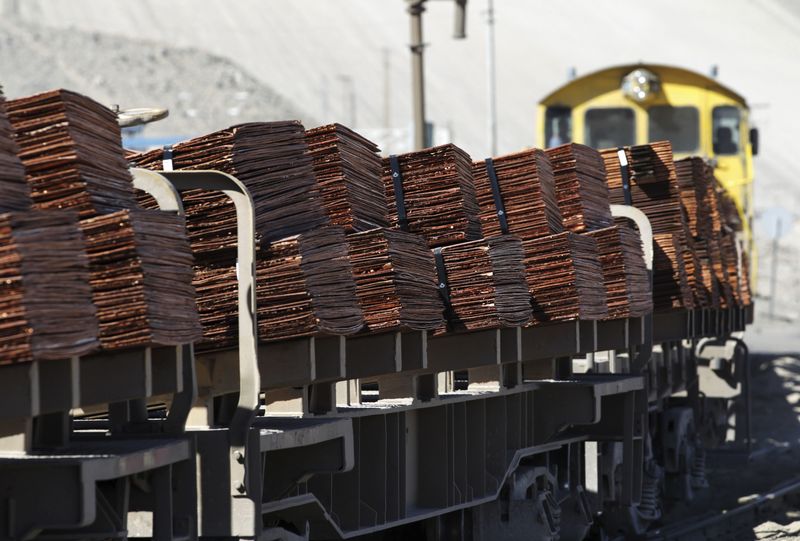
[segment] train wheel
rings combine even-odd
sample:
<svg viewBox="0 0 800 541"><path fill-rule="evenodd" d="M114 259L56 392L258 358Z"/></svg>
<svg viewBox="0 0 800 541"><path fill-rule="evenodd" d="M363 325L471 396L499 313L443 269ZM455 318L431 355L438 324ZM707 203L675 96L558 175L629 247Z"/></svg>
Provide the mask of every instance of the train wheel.
<svg viewBox="0 0 800 541"><path fill-rule="evenodd" d="M520 466L510 478L497 501L479 506L472 510L473 521L472 523L473 541L528 541L532 539L544 541L559 541L562 520L561 507L556 497L556 479L545 467Z"/></svg>

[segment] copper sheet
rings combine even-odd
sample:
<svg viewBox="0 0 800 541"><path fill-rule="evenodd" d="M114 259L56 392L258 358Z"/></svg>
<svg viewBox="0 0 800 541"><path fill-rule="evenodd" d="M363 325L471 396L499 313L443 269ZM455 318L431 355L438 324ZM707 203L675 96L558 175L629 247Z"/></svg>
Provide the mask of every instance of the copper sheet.
<svg viewBox="0 0 800 541"><path fill-rule="evenodd" d="M564 231L555 190L555 181L550 161L545 152L539 149L531 149L493 158L493 165L496 173L509 233L526 240ZM488 237L500 235L502 231L492 188L485 161L475 161L472 166L483 234Z"/></svg>
<svg viewBox="0 0 800 541"><path fill-rule="evenodd" d="M604 163L598 151L584 145L571 143L545 150L551 162L554 175L558 204L565 229L577 233L603 228L614 224L609 205L609 196Z"/></svg>
<svg viewBox="0 0 800 541"><path fill-rule="evenodd" d="M603 276L596 240L590 237L569 232L564 232L523 242L526 281L533 302L533 324L580 319L602 319L608 316L606 293L603 280L597 278Z"/></svg>
<svg viewBox="0 0 800 541"><path fill-rule="evenodd" d="M298 120L277 122L242 124L176 144L173 148L173 167L177 170L217 170L233 175L247 187L253 198L256 214L256 234L265 242L307 231L330 222L321 204L320 194L314 175L312 161L305 139L305 130ZM234 204L227 197L218 193L193 190L184 193L184 202L187 218L187 226L193 251L199 253L234 248L236 239L236 217ZM155 150L133 157L133 164L157 171L163 168L163 150Z"/></svg>
<svg viewBox="0 0 800 541"><path fill-rule="evenodd" d="M469 331L527 324L532 319L530 296L525 283L522 242L514 236L505 235L498 237L451 245L441 249L450 297L450 310L446 311L450 331Z"/></svg>
<svg viewBox="0 0 800 541"><path fill-rule="evenodd" d="M306 139L313 162L314 172L322 197L322 203L332 224L343 227L348 231L359 231L388 226L388 214L383 183L381 179L382 165L378 147L370 141L346 127L339 124L330 124L306 131Z"/></svg>
<svg viewBox="0 0 800 541"><path fill-rule="evenodd" d="M451 243L479 239L481 235L479 212L472 175L472 164L468 154L454 145L448 144L397 156L401 171L408 221L408 231L423 236L430 247L443 246ZM389 157L383 160L383 180L386 192L391 227L399 227L399 221Z"/></svg>
<svg viewBox="0 0 800 541"><path fill-rule="evenodd" d="M366 332L374 332L403 329L422 330L436 330L444 327L443 305L438 292L434 259L424 240L417 235L389 229L375 229L348 235L349 255L356 283L356 293L364 315Z"/></svg>
<svg viewBox="0 0 800 541"><path fill-rule="evenodd" d="M92 297L98 311L101 343L104 349L115 349L134 346L175 345L190 343L200 338L201 332L192 283L192 256L186 236L183 218L172 213L150 210L125 210L84 220L80 223L85 237L91 272Z"/></svg>
<svg viewBox="0 0 800 541"><path fill-rule="evenodd" d="M8 116L14 131L31 192L34 208L45 209L75 209L85 218L136 206L132 179L121 143L121 134L116 115L109 109L85 96L65 90L55 90L28 97L7 101Z"/></svg>
<svg viewBox="0 0 800 541"><path fill-rule="evenodd" d="M586 233L597 242L608 307L608 318L613 319L629 317L640 317L652 311L652 293L650 286L648 273L645 265L641 240L637 232L626 225L617 225Z"/></svg>
<svg viewBox="0 0 800 541"><path fill-rule="evenodd" d="M341 228L325 227L313 231L274 241L259 251L256 266L256 287L258 328L259 340L271 341L326 334L347 335L355 333L363 327L364 318L356 296L356 287L348 257L345 235ZM236 273L235 266L198 266L195 270L195 283L203 329L202 349L231 347L238 343L238 315Z"/></svg>
<svg viewBox="0 0 800 541"><path fill-rule="evenodd" d="M0 214L0 364L49 359L63 359L92 352L99 345L97 340L98 326L89 283L89 268L76 212L29 211Z"/></svg>

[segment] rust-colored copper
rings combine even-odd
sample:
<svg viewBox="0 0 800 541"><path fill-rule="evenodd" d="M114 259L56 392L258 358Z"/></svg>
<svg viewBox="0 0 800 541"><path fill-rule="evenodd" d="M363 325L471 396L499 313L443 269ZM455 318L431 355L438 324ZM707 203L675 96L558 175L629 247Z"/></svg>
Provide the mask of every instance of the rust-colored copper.
<svg viewBox="0 0 800 541"><path fill-rule="evenodd" d="M471 159L466 152L452 144L448 144L396 156L399 163L408 221L408 231L423 236L431 247L443 246L451 243L479 239L481 235L479 212L472 175ZM382 177L386 192L391 227L401 227L396 197L389 158L384 158Z"/></svg>
<svg viewBox="0 0 800 541"><path fill-rule="evenodd" d="M556 194L564 228L575 233L580 233L610 226L613 222L609 206L609 194L604 163L598 151L581 144L570 143L545 150L550 160L555 178Z"/></svg>
<svg viewBox="0 0 800 541"><path fill-rule="evenodd" d="M524 254L521 241L514 236L506 235L453 245L442 248L441 252L446 274L446 287L449 292L450 306L445 312L450 331L469 331L527 324L531 319L530 295L525 284Z"/></svg>
<svg viewBox="0 0 800 541"><path fill-rule="evenodd" d="M126 210L83 220L81 225L89 258L93 301L97 307L100 326L100 340L104 350L138 346L186 344L199 339L201 332L192 283L192 254L186 237L184 219L172 213L152 210Z"/></svg>
<svg viewBox="0 0 800 541"><path fill-rule="evenodd" d="M256 214L256 232L260 239L267 242L310 230L329 222L322 205L302 124L297 121L242 124L176 144L172 150L173 169L198 170L217 170L233 175L247 187L253 198ZM219 193L192 190L184 193L184 203L190 240L194 253L212 252L236 247L236 217L234 204L227 197ZM155 150L133 157L132 162L138 166L154 170L162 170L164 150Z"/></svg>
<svg viewBox="0 0 800 541"><path fill-rule="evenodd" d="M539 149L529 149L491 159L496 176L501 200L501 209L496 203L486 161L477 161L473 163L474 180L480 212L481 223L484 235L488 237L503 234L499 212L504 213L508 228L507 232L516 236L522 240L527 240L563 231L562 219L559 209L555 189L555 181L550 161L545 152Z"/></svg>
<svg viewBox="0 0 800 541"><path fill-rule="evenodd" d="M89 98L67 90L55 90L28 97L7 101L6 106L30 188L34 209L77 209L82 219L136 206L132 179L121 143L121 134L116 115L109 109Z"/></svg>
<svg viewBox="0 0 800 541"><path fill-rule="evenodd" d="M330 124L306 131L306 139L313 162L313 167L325 210L332 224L343 227L348 232L359 231L388 226L388 216L383 183L381 179L382 165L378 146L345 126L338 124Z"/></svg>
<svg viewBox="0 0 800 541"><path fill-rule="evenodd" d="M345 236L342 228L324 227L313 231L277 240L262 248L257 255L256 272L256 285L258 332L260 341L272 341L325 334L348 335L359 331L365 322L356 295L356 287L348 257ZM202 349L227 348L238 344L238 318L236 267L231 265L205 265L196 267L194 281L203 328Z"/></svg>
<svg viewBox="0 0 800 541"><path fill-rule="evenodd" d="M0 365L36 360L63 359L92 352L98 346L96 313L89 284L89 269L76 212L28 211L0 214Z"/></svg>
<svg viewBox="0 0 800 541"><path fill-rule="evenodd" d="M579 319L602 319L608 316L605 287L603 281L603 272L599 257L597 242L592 237L569 232L565 232L523 242L526 281L533 302L533 324Z"/></svg>
<svg viewBox="0 0 800 541"><path fill-rule="evenodd" d="M365 331L374 332L403 329L422 330L436 330L444 327L443 306L438 290L433 256L422 237L401 231L386 229L374 229L348 235L349 256L355 278L358 301L364 313Z"/></svg>
<svg viewBox="0 0 800 541"><path fill-rule="evenodd" d="M608 318L613 319L629 317L640 317L652 311L652 293L650 286L648 273L645 265L641 240L638 234L625 224L621 224L586 233L590 237L594 238L597 243L605 288L608 308Z"/></svg>

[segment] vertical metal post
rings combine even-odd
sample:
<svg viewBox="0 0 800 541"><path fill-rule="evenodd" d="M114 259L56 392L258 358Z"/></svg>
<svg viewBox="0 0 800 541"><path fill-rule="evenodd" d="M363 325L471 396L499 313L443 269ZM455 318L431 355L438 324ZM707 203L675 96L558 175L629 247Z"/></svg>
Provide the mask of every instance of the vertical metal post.
<svg viewBox="0 0 800 541"><path fill-rule="evenodd" d="M771 320L775 315L774 309L775 305L776 289L778 263L779 239L782 231L782 221L779 217L777 221L776 229L772 244L772 251L770 275L770 290L769 313Z"/></svg>
<svg viewBox="0 0 800 541"><path fill-rule="evenodd" d="M424 10L424 0L408 0L409 4L408 9L410 16L410 27L411 37L410 48L412 60L412 85L414 128L414 148L418 150L426 147L426 130L425 107L424 78L423 56L425 47L422 35L422 14Z"/></svg>
<svg viewBox="0 0 800 541"><path fill-rule="evenodd" d="M487 59L488 111L488 135L490 156L497 156L498 152L497 145L497 113L496 90L495 34L494 0L488 0L487 15L487 39L486 48Z"/></svg>
<svg viewBox="0 0 800 541"><path fill-rule="evenodd" d="M383 127L386 132L386 138L388 141L391 124L391 57L389 48L383 48L383 55L384 80L383 113Z"/></svg>

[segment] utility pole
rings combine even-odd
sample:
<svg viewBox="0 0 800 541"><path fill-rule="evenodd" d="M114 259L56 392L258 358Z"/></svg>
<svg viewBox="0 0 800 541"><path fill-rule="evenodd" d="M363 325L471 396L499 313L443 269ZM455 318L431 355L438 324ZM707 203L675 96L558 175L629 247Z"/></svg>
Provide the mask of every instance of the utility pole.
<svg viewBox="0 0 800 541"><path fill-rule="evenodd" d="M488 0L487 13L487 32L486 53L487 57L488 113L488 135L490 156L497 156L498 152L497 143L498 134L497 125L496 77L495 46L495 30L494 7L494 0Z"/></svg>
<svg viewBox="0 0 800 541"><path fill-rule="evenodd" d="M345 74L340 74L336 77L342 82L343 102L343 108L348 114L348 127L352 128L356 128L356 107L357 107L354 81L352 76Z"/></svg>
<svg viewBox="0 0 800 541"><path fill-rule="evenodd" d="M409 0L408 11L410 15L410 24L411 40L410 47L412 63L412 86L414 129L414 149L421 149L426 147L426 126L423 59L424 47L422 29L422 14L424 10L424 0Z"/></svg>
<svg viewBox="0 0 800 541"><path fill-rule="evenodd" d="M388 136L391 126L391 64L390 49L387 47L383 49L384 86L383 107L383 126Z"/></svg>
<svg viewBox="0 0 800 541"><path fill-rule="evenodd" d="M329 93L330 91L328 78L324 73L321 77L320 85L321 121L326 123L330 117L330 106Z"/></svg>
<svg viewBox="0 0 800 541"><path fill-rule="evenodd" d="M431 143L427 140L427 129L425 113L424 73L423 58L425 45L423 41L422 16L425 10L424 4L426 0L406 0L408 4L408 12L410 16L410 27L411 41L409 46L412 59L412 86L414 129L414 149L423 149ZM455 0L455 13L454 36L457 40L465 37L466 21L466 6L467 0Z"/></svg>

